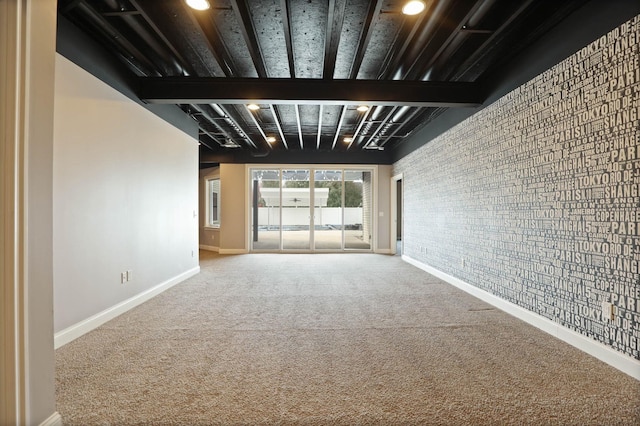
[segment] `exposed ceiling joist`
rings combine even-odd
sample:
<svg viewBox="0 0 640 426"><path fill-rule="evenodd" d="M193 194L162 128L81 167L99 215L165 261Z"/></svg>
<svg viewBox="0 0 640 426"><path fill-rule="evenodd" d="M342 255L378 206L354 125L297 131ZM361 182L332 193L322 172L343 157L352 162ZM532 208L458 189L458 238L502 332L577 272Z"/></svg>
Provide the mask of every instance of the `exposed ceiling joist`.
<svg viewBox="0 0 640 426"><path fill-rule="evenodd" d="M404 105L426 107L470 107L480 105L484 99L479 84L463 82L437 82L358 80L281 79L198 78L190 77L166 78L140 78L138 95L144 102L161 104L188 103L246 104L250 102L276 104L335 104L358 105L364 104L389 105Z"/></svg>
<svg viewBox="0 0 640 426"><path fill-rule="evenodd" d="M544 1L474 0L425 0L425 11L411 17L400 12L404 1L376 0L216 0L207 11L192 10L184 0L58 0L58 33L69 34L64 49L91 70L98 64L107 64L109 81L122 81L127 93L154 106L149 109L163 111L173 104L198 123L201 155L212 152L219 161L260 161L268 155L270 161L302 163L309 161L372 163L389 160L426 141L413 142L423 128L434 126L428 135L436 135L442 127L437 118L451 107L458 109L451 115L459 117L476 111L459 107L477 107L494 98L496 85L503 75L511 76L508 64L576 10L591 2L587 0ZM367 114L354 108L361 104L369 107ZM260 110L246 110L250 103L259 104Z"/></svg>

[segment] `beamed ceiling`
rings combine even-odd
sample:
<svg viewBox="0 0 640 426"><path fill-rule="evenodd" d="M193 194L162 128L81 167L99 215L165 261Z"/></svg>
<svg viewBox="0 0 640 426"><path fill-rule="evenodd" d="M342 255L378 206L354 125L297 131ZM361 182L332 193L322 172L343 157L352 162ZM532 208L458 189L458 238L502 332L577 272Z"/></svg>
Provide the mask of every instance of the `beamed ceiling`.
<svg viewBox="0 0 640 426"><path fill-rule="evenodd" d="M235 152L262 159L278 152L278 158L308 158L310 163L319 154L359 152L377 162L381 151L391 152L449 108L476 108L487 99L482 85L504 64L585 3L581 1L533 0L426 0L426 9L415 17L402 14L403 0L210 0L210 10L194 11L182 0L59 0L59 14L108 50L136 81L136 97L149 104L174 104L198 122L202 165L215 163ZM251 102L259 106L257 111L247 109ZM365 112L357 109L360 104L369 107Z"/></svg>

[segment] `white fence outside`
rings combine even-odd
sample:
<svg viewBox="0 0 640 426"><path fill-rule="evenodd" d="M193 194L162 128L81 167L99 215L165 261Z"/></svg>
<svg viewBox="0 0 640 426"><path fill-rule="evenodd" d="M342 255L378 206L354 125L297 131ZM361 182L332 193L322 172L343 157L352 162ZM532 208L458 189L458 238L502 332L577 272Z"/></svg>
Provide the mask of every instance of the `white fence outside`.
<svg viewBox="0 0 640 426"><path fill-rule="evenodd" d="M344 224L348 226L351 225L363 225L363 209L360 207L347 208L333 207L316 207L314 210L315 226L334 225L339 226L342 222L342 213L344 209ZM299 226L309 225L310 219L310 212L309 207L300 207L298 208L282 207L282 224L287 225ZM279 223L279 216L280 212L278 207L258 207L258 214L259 226L277 226Z"/></svg>

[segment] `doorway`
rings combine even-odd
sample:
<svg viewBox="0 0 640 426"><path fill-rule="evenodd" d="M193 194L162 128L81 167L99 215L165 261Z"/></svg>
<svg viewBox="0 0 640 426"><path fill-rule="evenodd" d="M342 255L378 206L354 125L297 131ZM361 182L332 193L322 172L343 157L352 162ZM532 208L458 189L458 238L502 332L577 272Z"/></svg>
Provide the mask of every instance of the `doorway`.
<svg viewBox="0 0 640 426"><path fill-rule="evenodd" d="M337 168L279 168L277 169L250 169L251 195L251 251L280 251L284 252L331 251L371 251L373 246L373 169Z"/></svg>
<svg viewBox="0 0 640 426"><path fill-rule="evenodd" d="M403 251L403 175L399 174L391 178L391 196L391 247L393 254L398 255L402 255Z"/></svg>

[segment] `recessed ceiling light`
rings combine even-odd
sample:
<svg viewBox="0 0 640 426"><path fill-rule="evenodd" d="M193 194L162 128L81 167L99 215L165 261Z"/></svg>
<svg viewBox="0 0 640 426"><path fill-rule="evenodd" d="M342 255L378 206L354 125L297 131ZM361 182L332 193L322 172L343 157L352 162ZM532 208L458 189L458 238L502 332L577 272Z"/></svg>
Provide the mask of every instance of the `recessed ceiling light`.
<svg viewBox="0 0 640 426"><path fill-rule="evenodd" d="M210 5L208 0L186 0L186 4L190 7L197 10L206 10L210 8Z"/></svg>
<svg viewBox="0 0 640 426"><path fill-rule="evenodd" d="M361 105L357 107L357 111L361 112L365 112L369 110L369 107L365 105Z"/></svg>
<svg viewBox="0 0 640 426"><path fill-rule="evenodd" d="M353 138L351 137L344 137L343 141L346 143L349 143L353 141Z"/></svg>
<svg viewBox="0 0 640 426"><path fill-rule="evenodd" d="M424 1L418 0L413 0L409 1L403 6L402 11L405 15L415 15L421 13L426 7Z"/></svg>
<svg viewBox="0 0 640 426"><path fill-rule="evenodd" d="M277 139L273 136L268 136L266 139L267 142L270 143L274 143L276 140Z"/></svg>
<svg viewBox="0 0 640 426"><path fill-rule="evenodd" d="M247 107L249 110L255 111L260 109L260 106L256 104L251 104L247 105Z"/></svg>
<svg viewBox="0 0 640 426"><path fill-rule="evenodd" d="M210 5L208 0L185 0L187 5L192 8L198 10L206 10L210 8Z"/></svg>

